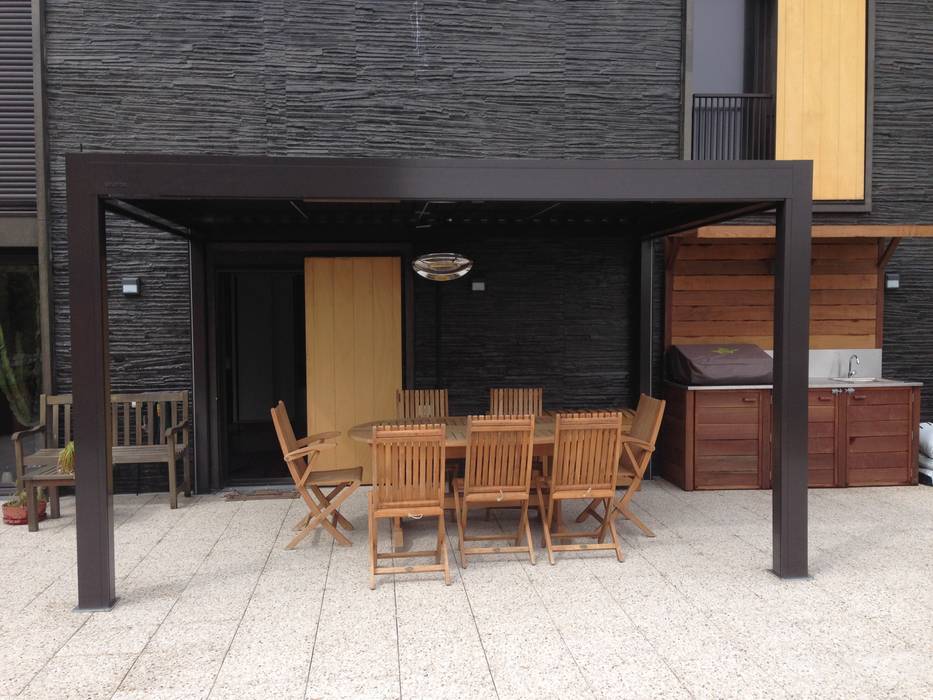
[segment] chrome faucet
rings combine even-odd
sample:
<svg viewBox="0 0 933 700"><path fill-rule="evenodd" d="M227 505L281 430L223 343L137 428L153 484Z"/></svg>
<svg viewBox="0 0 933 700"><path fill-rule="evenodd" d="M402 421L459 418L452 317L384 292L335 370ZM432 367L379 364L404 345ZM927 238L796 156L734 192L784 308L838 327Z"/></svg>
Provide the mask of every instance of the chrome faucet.
<svg viewBox="0 0 933 700"><path fill-rule="evenodd" d="M852 362L854 360L857 366L860 366L860 360L857 354L852 354L849 359L849 365L847 378L851 378L850 379L856 375L856 371L857 370L853 369Z"/></svg>

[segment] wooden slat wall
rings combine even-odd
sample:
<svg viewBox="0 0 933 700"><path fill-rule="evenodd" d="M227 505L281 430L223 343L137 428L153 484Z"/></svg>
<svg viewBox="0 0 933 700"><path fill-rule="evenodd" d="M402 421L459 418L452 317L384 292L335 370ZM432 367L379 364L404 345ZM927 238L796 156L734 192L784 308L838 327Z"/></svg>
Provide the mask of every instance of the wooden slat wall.
<svg viewBox="0 0 933 700"><path fill-rule="evenodd" d="M308 433L336 430L342 433L336 450L322 452L318 462L319 467L341 467L364 466L364 481L370 480L370 453L368 445L351 441L346 433L353 425L395 415L395 395L402 382L402 312L400 258L363 257L359 258L309 258L305 260Z"/></svg>
<svg viewBox="0 0 933 700"><path fill-rule="evenodd" d="M666 344L738 342L756 344L770 350L773 346L773 277L774 243L767 241L735 242L702 242L684 240L677 251L672 270L668 270ZM811 285L811 349L880 347L883 296L879 288L878 260L879 250L876 240L814 240Z"/></svg>
<svg viewBox="0 0 933 700"><path fill-rule="evenodd" d="M776 153L778 159L814 160L814 200L860 200L864 199L865 126L866 0L778 0L778 39Z"/></svg>

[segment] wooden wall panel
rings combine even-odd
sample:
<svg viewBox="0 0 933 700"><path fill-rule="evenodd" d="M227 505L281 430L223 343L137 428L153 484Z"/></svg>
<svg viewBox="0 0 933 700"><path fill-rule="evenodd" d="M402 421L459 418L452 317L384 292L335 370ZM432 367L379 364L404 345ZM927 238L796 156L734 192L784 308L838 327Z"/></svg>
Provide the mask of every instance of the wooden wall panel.
<svg viewBox="0 0 933 700"><path fill-rule="evenodd" d="M769 242L703 242L684 240L679 246L669 277L668 344L739 342L755 343L769 350L773 347L773 271L774 244ZM879 249L876 241L847 239L844 243L831 240L814 240L811 285L811 348L879 348L882 303L877 266Z"/></svg>
<svg viewBox="0 0 933 700"><path fill-rule="evenodd" d="M348 428L360 423L394 416L394 396L402 381L402 320L400 258L309 258L305 260L308 433L336 430L342 433L336 450L322 453L318 465L345 467L363 465L365 481L370 480L370 459L368 445L351 441L346 434Z"/></svg>
<svg viewBox="0 0 933 700"><path fill-rule="evenodd" d="M865 193L865 122L866 18L866 0L778 0L778 37L776 155L778 159L814 160L814 198L818 200L863 200Z"/></svg>

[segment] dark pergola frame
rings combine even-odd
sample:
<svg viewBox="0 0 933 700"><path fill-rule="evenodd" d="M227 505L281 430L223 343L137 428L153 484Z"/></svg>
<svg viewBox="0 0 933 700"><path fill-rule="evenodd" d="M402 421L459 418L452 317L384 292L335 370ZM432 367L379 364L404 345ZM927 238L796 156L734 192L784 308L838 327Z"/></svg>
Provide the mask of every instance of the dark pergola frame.
<svg viewBox="0 0 933 700"><path fill-rule="evenodd" d="M777 211L775 280L773 454L773 571L782 578L807 577L807 396L812 190L812 163L800 161L552 161L530 160L314 159L277 157L194 156L80 153L67 156L66 171L74 411L76 450L78 609L109 609L116 600L113 522L105 212L113 211L194 240L197 233L145 210L146 200L299 200L370 201L374 200L541 201L608 203L648 203L678 205L636 231L641 238L641 390L651 390L651 240L753 212L773 209ZM688 204L721 204L714 215L690 216ZM193 291L192 324L203 323L203 300ZM193 347L196 376L204 362L203 349ZM207 436L196 426L196 441Z"/></svg>

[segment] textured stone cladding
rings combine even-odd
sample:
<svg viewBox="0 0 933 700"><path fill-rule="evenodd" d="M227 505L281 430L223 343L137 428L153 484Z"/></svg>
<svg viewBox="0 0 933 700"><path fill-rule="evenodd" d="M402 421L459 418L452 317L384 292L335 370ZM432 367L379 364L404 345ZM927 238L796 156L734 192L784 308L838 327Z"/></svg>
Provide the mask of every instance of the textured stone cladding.
<svg viewBox="0 0 933 700"><path fill-rule="evenodd" d="M160 3L47 0L47 75L51 180L51 240L55 381L60 391L71 385L63 154L80 150L260 155L620 158L672 159L680 156L682 1L442 0L403 2L336 0L324 2L168 0ZM828 221L933 223L933 133L929 127L933 90L933 24L928 0L877 0L872 214L827 217ZM167 235L114 219L110 220L110 306L114 389L188 388L191 381L187 244ZM928 381L924 415L933 418L933 370L926 330L932 323L931 241L904 244L890 265L902 275L902 291L887 295L885 371ZM434 324L434 290L419 284L415 288L419 328ZM429 341L418 331L418 378L436 376L435 353L420 351ZM127 299L118 293L120 276L140 275L144 295ZM570 399L593 399L592 384L553 384ZM577 363L588 361L588 338L570 333L564 343L580 342ZM478 408L481 400L466 388L452 388L452 397ZM468 314L469 320L492 334L501 320ZM600 371L630 371L624 353ZM620 272L618 290L632 292L632 280ZM627 325L631 306L621 305L617 321ZM585 287L575 298L581 310L589 305ZM603 399L611 400L619 377L613 376ZM591 254L600 253L602 243L592 242Z"/></svg>
<svg viewBox="0 0 933 700"><path fill-rule="evenodd" d="M577 2L526 0L519 2L445 0L422 2L335 0L324 3L261 0L218 2L72 2L49 0L47 18L48 93L50 122L53 288L57 387L67 389L70 378L64 181L64 153L80 150L335 156L633 158L677 158L679 150L682 9L680 0ZM191 379L187 246L184 241L112 218L109 222L110 304L114 388L128 389L189 386ZM120 276L137 275L143 279L143 296L126 299L118 293ZM419 310L426 308L419 285Z"/></svg>

